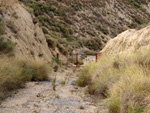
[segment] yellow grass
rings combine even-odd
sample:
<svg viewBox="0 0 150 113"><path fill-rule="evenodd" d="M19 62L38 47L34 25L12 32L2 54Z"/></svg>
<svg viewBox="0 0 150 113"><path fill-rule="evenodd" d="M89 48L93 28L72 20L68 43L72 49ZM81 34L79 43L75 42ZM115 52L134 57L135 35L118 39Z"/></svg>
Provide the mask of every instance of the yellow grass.
<svg viewBox="0 0 150 113"><path fill-rule="evenodd" d="M0 100L9 95L6 94L11 94L11 90L12 91L18 88L23 87L24 84L28 81L37 81L48 80L51 69L49 66L42 62L38 61L31 61L19 60L11 58L12 59L8 58L4 57L6 58L0 58L0 91Z"/></svg>
<svg viewBox="0 0 150 113"><path fill-rule="evenodd" d="M84 81L87 81L88 77L90 77L90 82L85 84L84 86L87 85L89 90L89 93L94 94L101 94L105 96L107 100L107 102L106 103L110 113L118 113L122 112L135 113L149 112L148 111L150 108L150 57L150 49L139 51L130 55L126 55L110 56L103 55L99 60L98 63L94 63L94 62L87 65L82 69L81 70L78 75L79 76L78 81L82 82L79 84L84 84Z"/></svg>

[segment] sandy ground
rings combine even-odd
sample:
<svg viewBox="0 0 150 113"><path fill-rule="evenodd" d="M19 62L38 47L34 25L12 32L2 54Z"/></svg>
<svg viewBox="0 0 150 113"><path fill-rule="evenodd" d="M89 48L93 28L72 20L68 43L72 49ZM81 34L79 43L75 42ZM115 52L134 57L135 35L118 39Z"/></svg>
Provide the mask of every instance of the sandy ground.
<svg viewBox="0 0 150 113"><path fill-rule="evenodd" d="M90 97L86 97L85 99L85 92L86 92L85 88L80 88L74 84L77 78L73 71L72 72L70 68L69 70L65 70L63 73L62 71L60 72L54 73L53 77L54 76L56 75L57 80L56 81L56 91L54 91L52 86L52 82L31 82L27 83L25 88L18 90L18 93L13 96L6 99L0 106L0 113L95 113L96 111L96 106L91 102L87 100L90 100ZM65 85L62 85L61 82L64 81L66 82Z"/></svg>
<svg viewBox="0 0 150 113"><path fill-rule="evenodd" d="M5 101L4 100L0 106L0 113L108 113L104 110L97 109L102 105L97 103L100 103L101 97L100 98L87 94L87 88L81 88L77 86L75 81L77 80L76 72L74 72L75 68L67 68L58 72L54 72L52 76L52 80L56 77L56 89L54 92L53 88L52 81L42 82L32 82L26 83L26 84L25 88L21 89L18 90L16 94L11 97L7 98ZM65 85L61 83L65 81ZM87 59L86 62L87 64Z"/></svg>

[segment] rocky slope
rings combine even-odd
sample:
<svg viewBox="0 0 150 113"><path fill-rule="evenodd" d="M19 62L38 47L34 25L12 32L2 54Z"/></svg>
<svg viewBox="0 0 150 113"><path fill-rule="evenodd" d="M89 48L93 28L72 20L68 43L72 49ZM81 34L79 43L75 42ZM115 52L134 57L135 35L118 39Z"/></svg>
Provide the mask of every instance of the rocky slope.
<svg viewBox="0 0 150 113"><path fill-rule="evenodd" d="M13 44L14 42L15 46L14 53L16 57L21 58L38 60L42 60L51 61L51 56L52 56L47 44L46 40L43 33L41 29L39 28L38 23L34 23L32 18L28 11L23 8L16 0L11 0L7 1L1 0L0 3L0 19L1 27L0 25L1 30L1 34L0 37L4 39L5 40L10 40Z"/></svg>
<svg viewBox="0 0 150 113"><path fill-rule="evenodd" d="M66 46L65 51L71 51L74 49L82 47L86 47L92 50L98 50L102 49L105 44L109 39L130 28L136 28L144 24L148 23L150 16L149 8L150 2L149 0L100 0L102 1L96 0L41 0L19 0L25 3L25 5L31 8L30 11L34 14L41 25L45 34L48 34L52 42L56 42L64 46L65 48ZM56 45L55 47L54 45L54 51L55 49ZM33 12L31 10L32 8Z"/></svg>
<svg viewBox="0 0 150 113"><path fill-rule="evenodd" d="M150 25L140 30L131 29L124 32L119 35L113 39L112 39L108 42L106 46L102 51L102 52L107 53L123 53L128 54L136 51L141 50L145 48L149 48L150 46Z"/></svg>
<svg viewBox="0 0 150 113"><path fill-rule="evenodd" d="M18 2L17 0L11 0L8 2L1 0L0 3L0 31L3 33L0 33L1 37L2 38L11 40L15 45L15 56L28 58L35 59L43 59L50 60L51 54L54 54L59 51L64 54L73 50L86 47L88 49L97 51L102 49L107 41L121 32L129 28L136 28L140 26L149 22L150 15L149 8L150 3L149 0L136 1L132 0L127 0L123 1L121 0L101 1L95 0L94 2L91 0L56 0L18 0L22 2ZM39 28L39 24L42 29Z"/></svg>

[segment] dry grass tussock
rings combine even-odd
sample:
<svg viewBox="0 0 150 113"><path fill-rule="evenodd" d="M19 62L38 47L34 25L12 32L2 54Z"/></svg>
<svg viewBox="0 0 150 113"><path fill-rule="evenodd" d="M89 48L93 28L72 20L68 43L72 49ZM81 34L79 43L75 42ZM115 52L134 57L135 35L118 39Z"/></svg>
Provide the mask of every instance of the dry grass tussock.
<svg viewBox="0 0 150 113"><path fill-rule="evenodd" d="M3 99L11 94L11 91L15 90L15 89L23 87L26 82L29 81L38 81L49 80L49 75L51 71L51 68L47 65L44 63L40 61L27 61L23 60L9 59L5 57L0 59L0 92L0 100Z"/></svg>
<svg viewBox="0 0 150 113"><path fill-rule="evenodd" d="M150 50L148 49L144 49L146 50L139 51L130 55L120 55L115 57L103 55L99 60L98 63L94 63L94 62L87 65L80 71L78 75L79 77L77 83L81 86L88 86L89 93L94 94L101 94L108 98L106 98L106 106L109 110L110 113L135 113L150 112L150 60Z"/></svg>

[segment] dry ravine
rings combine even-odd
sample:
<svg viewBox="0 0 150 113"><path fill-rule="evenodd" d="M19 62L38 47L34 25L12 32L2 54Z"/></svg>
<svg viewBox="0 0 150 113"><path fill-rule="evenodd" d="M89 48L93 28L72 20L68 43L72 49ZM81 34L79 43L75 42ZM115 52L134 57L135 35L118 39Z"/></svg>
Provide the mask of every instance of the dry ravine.
<svg viewBox="0 0 150 113"><path fill-rule="evenodd" d="M13 96L6 99L0 106L0 113L95 113L97 112L97 108L95 104L92 101L90 96L85 96L86 92L85 88L80 88L74 84L77 78L75 74L72 69L69 68L64 71L61 71L53 74L54 79L56 75L56 89L54 92L52 82L30 82L26 84L25 88L18 90L17 94L13 95Z"/></svg>

